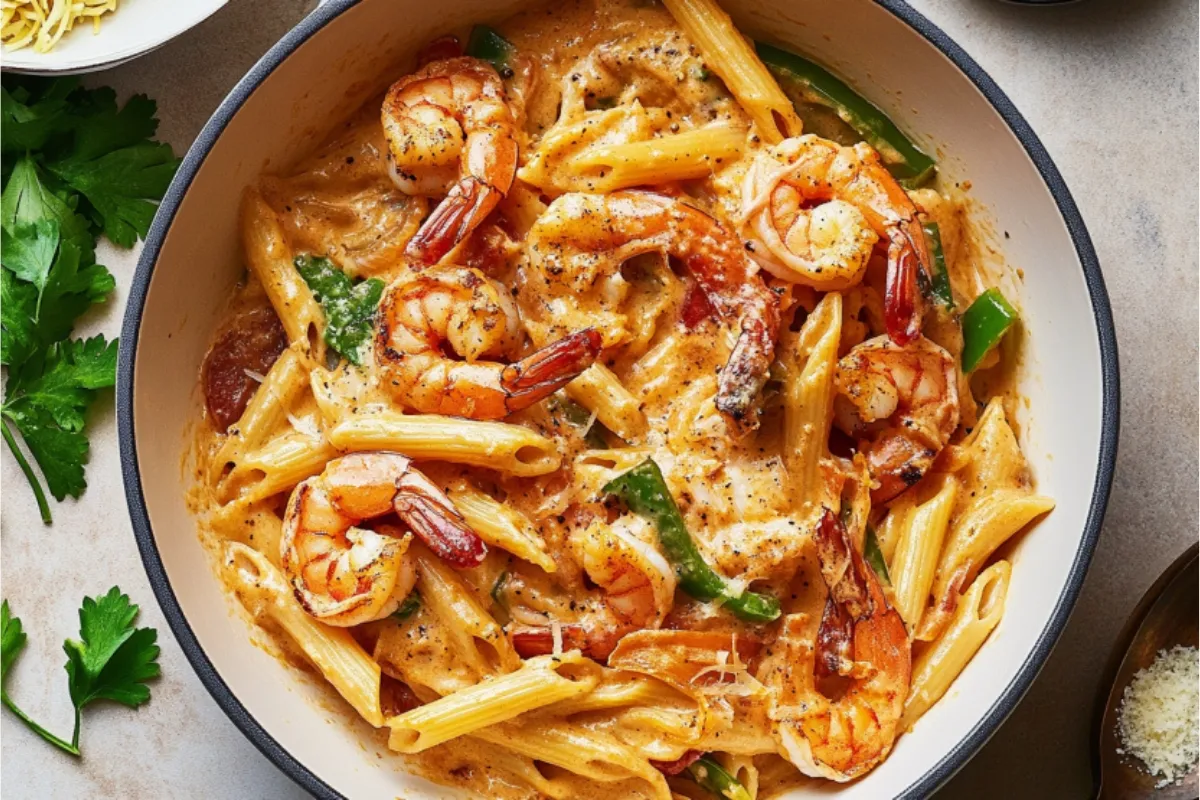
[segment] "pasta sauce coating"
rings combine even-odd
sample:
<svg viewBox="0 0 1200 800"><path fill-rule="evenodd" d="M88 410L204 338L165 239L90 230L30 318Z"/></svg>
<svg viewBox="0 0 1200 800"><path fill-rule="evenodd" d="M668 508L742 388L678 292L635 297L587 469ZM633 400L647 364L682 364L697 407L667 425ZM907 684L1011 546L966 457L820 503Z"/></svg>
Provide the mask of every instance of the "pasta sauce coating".
<svg viewBox="0 0 1200 800"><path fill-rule="evenodd" d="M1001 281L986 267L962 196L935 184L906 188L892 175L896 153L869 143L764 64L713 0L572 0L433 41L392 85L299 162L249 188L254 215L247 224L272 236L246 236L247 261L284 271L293 257L327 258L335 274L310 288L323 316L319 337L286 339L321 315L254 306L265 294L256 271L233 305L202 374L209 414L198 432L192 501L223 576L289 662L317 672L373 731L379 752L446 786L463 787L485 798L772 797L805 778L842 782L867 774L944 693L1002 617L1011 566L999 546L1054 505L1037 491L1013 424L1012 349L997 346L978 371L962 371L964 302ZM356 362L337 351L353 314L365 332ZM943 299L928 293L945 268Z"/></svg>

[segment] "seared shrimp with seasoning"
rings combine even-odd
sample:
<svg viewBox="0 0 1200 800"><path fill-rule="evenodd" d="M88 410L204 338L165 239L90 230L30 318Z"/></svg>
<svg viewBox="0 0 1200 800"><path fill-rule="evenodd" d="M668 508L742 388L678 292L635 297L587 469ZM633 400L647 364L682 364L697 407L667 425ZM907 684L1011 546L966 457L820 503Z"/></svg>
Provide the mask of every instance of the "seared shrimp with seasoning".
<svg viewBox="0 0 1200 800"><path fill-rule="evenodd" d="M422 265L435 264L484 221L510 188L516 171L518 147L514 134L514 119L501 79L490 65L475 58L463 57L435 61L391 86L382 105L382 122L389 149L389 169L396 186L409 195L445 196L407 245L406 254Z"/></svg>
<svg viewBox="0 0 1200 800"><path fill-rule="evenodd" d="M673 606L677 578L670 564L648 539L652 536L646 523L638 517L627 515L610 524L597 520L575 536L573 541L588 579L600 588L604 600L599 608L584 610L579 621L559 625L560 643L564 649L580 648L594 658L605 659L623 635L632 631L659 627ZM554 630L545 626L519 626L512 631L514 648L524 657L553 652Z"/></svg>
<svg viewBox="0 0 1200 800"><path fill-rule="evenodd" d="M778 689L778 698L770 716L777 721L777 736L784 755L804 774L845 783L863 774L885 758L894 743L909 688L911 668L910 646L903 620L887 601L878 578L833 512L825 508L814 533L820 571L829 593L814 645L803 635L804 614L786 618L776 646L777 652L764 681Z"/></svg>
<svg viewBox="0 0 1200 800"><path fill-rule="evenodd" d="M417 411L487 420L501 419L548 397L592 364L600 351L601 335L590 329L576 332L511 364L481 360L485 357L513 357L519 353L524 338L517 309L507 289L475 269L439 265L391 286L381 301L375 358L384 382L399 403ZM465 360L448 356L451 351Z"/></svg>
<svg viewBox="0 0 1200 800"><path fill-rule="evenodd" d="M866 143L846 147L810 134L788 140L760 154L746 174L742 196L742 216L751 238L751 253L758 264L779 278L825 291L843 290L861 282L876 242L882 237L888 244L885 314L888 334L896 344L904 345L918 337L921 327L921 303L917 272L932 276L932 263L915 204L882 164L878 153Z"/></svg>
<svg viewBox="0 0 1200 800"><path fill-rule="evenodd" d="M940 346L923 337L904 347L899 347L884 335L856 346L838 362L836 372L835 425L858 441L859 448L866 456L871 476L877 485L870 495L873 503L887 502L915 484L928 470L959 425L958 374L954 359Z"/></svg>
<svg viewBox="0 0 1200 800"><path fill-rule="evenodd" d="M407 554L412 535L394 525L378 524L373 530L360 526L363 522L393 513L440 557L456 568L480 564L488 549L439 488L412 466L410 459L392 452L355 453L329 462L322 473L299 484L292 493L284 517L281 542L282 567L300 604L312 615L326 624L347 627L389 616L412 589L416 579L415 565Z"/></svg>
<svg viewBox="0 0 1200 800"><path fill-rule="evenodd" d="M611 314L624 298L625 283L620 274L620 264L640 254L659 253L679 260L698 285L719 318L738 325L739 331L734 348L719 376L716 406L738 426L754 426L753 409L773 358L780 318L778 298L765 284L739 242L723 225L710 215L676 199L643 191L621 191L608 194L565 194L552 203L528 235L531 274L550 318L582 312L585 318L592 308Z"/></svg>

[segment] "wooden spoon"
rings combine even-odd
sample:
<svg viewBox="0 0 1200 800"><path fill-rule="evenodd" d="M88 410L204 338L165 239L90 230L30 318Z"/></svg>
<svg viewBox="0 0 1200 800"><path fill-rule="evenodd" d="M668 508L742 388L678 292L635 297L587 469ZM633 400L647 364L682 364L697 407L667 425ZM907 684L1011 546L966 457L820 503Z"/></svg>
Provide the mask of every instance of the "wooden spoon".
<svg viewBox="0 0 1200 800"><path fill-rule="evenodd" d="M1111 688L1097 699L1103 703L1097 715L1096 748L1093 752L1093 765L1097 778L1096 800L1196 800L1200 786L1197 770L1193 769L1179 784L1155 788L1162 776L1150 776L1136 757L1116 752L1120 746L1117 711L1126 688L1139 670L1149 666L1159 651L1179 645L1196 647L1198 643L1200 580L1197 545L1193 545L1173 563L1147 591L1129 619L1113 651L1106 674L1109 679L1100 685Z"/></svg>

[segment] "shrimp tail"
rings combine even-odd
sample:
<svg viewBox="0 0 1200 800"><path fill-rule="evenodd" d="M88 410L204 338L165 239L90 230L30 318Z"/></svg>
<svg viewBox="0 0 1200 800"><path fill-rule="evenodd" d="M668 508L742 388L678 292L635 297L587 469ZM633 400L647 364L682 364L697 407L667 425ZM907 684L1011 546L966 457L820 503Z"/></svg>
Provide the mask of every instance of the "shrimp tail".
<svg viewBox="0 0 1200 800"><path fill-rule="evenodd" d="M455 567L462 568L477 566L487 554L487 547L477 534L470 528L448 499L431 481L411 471L400 480L398 492L393 502L395 512L440 558Z"/></svg>
<svg viewBox="0 0 1200 800"><path fill-rule="evenodd" d="M905 346L920 336L922 319L922 300L919 289L918 272L923 270L928 278L931 274L928 251L923 234L912 232L907 224L894 229L889 233L888 261L885 285L885 324L889 338L898 346Z"/></svg>
<svg viewBox="0 0 1200 800"><path fill-rule="evenodd" d="M746 318L734 348L726 364L719 375L716 405L720 412L740 424L745 423L755 405L757 399L769 376L769 369L774 350L774 335L763 321L757 318Z"/></svg>
<svg viewBox="0 0 1200 800"><path fill-rule="evenodd" d="M589 328L569 335L541 349L517 363L509 365L504 369L500 381L506 395L505 407L509 413L523 409L541 400L564 386L593 364L601 349L602 337L595 329Z"/></svg>
<svg viewBox="0 0 1200 800"><path fill-rule="evenodd" d="M503 194L477 177L468 176L459 181L425 221L406 247L406 255L422 266L429 266L438 262L473 231L495 207Z"/></svg>

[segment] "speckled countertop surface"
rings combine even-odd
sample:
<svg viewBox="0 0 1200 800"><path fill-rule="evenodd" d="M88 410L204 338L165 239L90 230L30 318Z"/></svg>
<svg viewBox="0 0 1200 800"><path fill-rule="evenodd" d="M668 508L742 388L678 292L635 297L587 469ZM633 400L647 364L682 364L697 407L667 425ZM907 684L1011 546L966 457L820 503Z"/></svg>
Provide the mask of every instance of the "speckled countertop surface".
<svg viewBox="0 0 1200 800"><path fill-rule="evenodd" d="M1197 6L1194 0L1085 0L1073 6L1037 9L983 0L915 0L914 5L954 38L995 78L1038 132L1067 181L1089 226L1111 295L1121 355L1122 446L1103 536L1074 615L1047 666L1017 710L986 747L941 793L942 798L1083 797L1090 792L1089 744L1092 701L1111 644L1143 590L1197 535L1197 252ZM0 527L3 591L25 623L31 641L10 682L22 706L54 731L67 732L71 722L60 641L77 630L78 601L117 583L143 606L141 622L160 629L163 671L150 704L135 713L107 705L88 710L83 733L84 760L77 761L47 746L5 713L0 731L0 780L5 798L278 798L304 795L235 729L197 681L164 622L143 573L123 501L112 402L107 400L94 415L88 491L81 502L56 505L54 527L45 528L9 454L2 454L3 515ZM88 79L113 85L122 95L143 91L160 101L161 135L182 153L226 93L259 56L315 4L309 0L234 0L208 21L148 57ZM85 323L84 332L116 333L137 253L104 251L100 258L118 277L117 299Z"/></svg>

